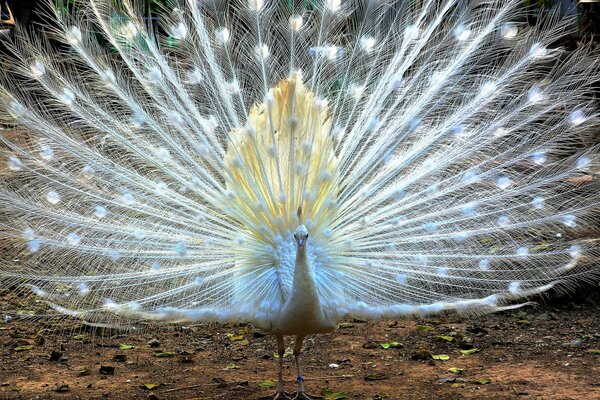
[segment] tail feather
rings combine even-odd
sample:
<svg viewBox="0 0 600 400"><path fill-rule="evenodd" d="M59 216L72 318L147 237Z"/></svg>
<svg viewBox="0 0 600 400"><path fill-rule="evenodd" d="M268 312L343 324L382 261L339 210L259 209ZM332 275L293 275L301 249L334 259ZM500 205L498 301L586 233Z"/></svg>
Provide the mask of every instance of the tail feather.
<svg viewBox="0 0 600 400"><path fill-rule="evenodd" d="M0 136L0 152L5 160L0 170L0 238L8 243L8 256L0 262L0 277L33 290L59 310L94 322L119 321L121 317L172 319L245 319L267 327L289 295L294 265L293 231L300 222L310 230L309 256L324 309L333 319L346 313L374 316L435 312L446 309L489 311L509 307L511 302L550 288L597 277L597 246L599 149L594 133L600 122L592 89L600 74L598 57L588 43L568 52L556 44L571 29L572 19L549 17L530 27L519 1L352 2L327 1L285 7L270 1L218 2L172 1L156 26L146 21L140 4L130 1L78 1L70 13L51 11L55 25L47 28L43 39L18 29L16 41L9 47L15 58L8 73L0 74L0 121L18 132Z"/></svg>

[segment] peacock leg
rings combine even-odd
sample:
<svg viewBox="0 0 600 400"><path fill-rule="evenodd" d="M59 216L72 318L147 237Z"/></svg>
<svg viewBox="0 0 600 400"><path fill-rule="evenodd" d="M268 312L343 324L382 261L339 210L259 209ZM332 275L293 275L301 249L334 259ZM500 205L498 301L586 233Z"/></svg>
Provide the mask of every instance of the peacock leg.
<svg viewBox="0 0 600 400"><path fill-rule="evenodd" d="M303 341L306 336L297 336L294 346L293 352L295 360L297 371L298 391L296 395L293 400L301 400L299 399L308 400L312 399L306 395L305 390L304 383L304 379L301 372L301 352Z"/></svg>
<svg viewBox="0 0 600 400"><path fill-rule="evenodd" d="M283 336L276 336L278 352L279 357L278 360L278 377L277 390L275 396L272 400L289 399L287 395L284 390L283 381L283 360L285 352L285 345Z"/></svg>

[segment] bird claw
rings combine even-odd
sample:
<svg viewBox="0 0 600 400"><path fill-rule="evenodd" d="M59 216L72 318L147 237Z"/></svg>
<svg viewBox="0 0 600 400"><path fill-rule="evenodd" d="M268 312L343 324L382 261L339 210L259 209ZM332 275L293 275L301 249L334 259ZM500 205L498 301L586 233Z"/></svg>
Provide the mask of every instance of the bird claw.
<svg viewBox="0 0 600 400"><path fill-rule="evenodd" d="M300 390L292 400L317 400L313 398L308 396L305 392L300 392Z"/></svg>
<svg viewBox="0 0 600 400"><path fill-rule="evenodd" d="M277 391L275 395L272 399L273 400L291 400L291 399L285 391Z"/></svg>

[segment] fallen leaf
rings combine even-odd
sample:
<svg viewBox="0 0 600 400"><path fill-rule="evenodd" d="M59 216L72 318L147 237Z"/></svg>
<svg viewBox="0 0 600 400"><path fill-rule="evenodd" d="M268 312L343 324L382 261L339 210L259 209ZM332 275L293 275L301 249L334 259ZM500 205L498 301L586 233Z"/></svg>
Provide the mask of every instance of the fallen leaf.
<svg viewBox="0 0 600 400"><path fill-rule="evenodd" d="M249 333L249 329L248 326L245 326L243 327L238 330L238 334L242 335L245 334Z"/></svg>
<svg viewBox="0 0 600 400"><path fill-rule="evenodd" d="M416 328L419 331L427 332L434 331L434 328L430 326L426 325L417 325Z"/></svg>
<svg viewBox="0 0 600 400"><path fill-rule="evenodd" d="M59 383L61 384L57 384L55 390L57 392L66 392L70 391L70 388L68 384L64 383Z"/></svg>
<svg viewBox="0 0 600 400"><path fill-rule="evenodd" d="M135 349L136 347L132 345L126 344L120 344L119 347L122 350L126 350Z"/></svg>
<svg viewBox="0 0 600 400"><path fill-rule="evenodd" d="M14 350L18 352L21 351L27 351L33 349L34 346L32 345L23 345L15 348Z"/></svg>
<svg viewBox="0 0 600 400"><path fill-rule="evenodd" d="M483 385L491 383L491 381L490 379L482 378L478 378L473 381L473 383L475 383Z"/></svg>
<svg viewBox="0 0 600 400"><path fill-rule="evenodd" d="M87 376L91 374L91 369L89 367L85 366L83 368L79 369L78 374L80 376Z"/></svg>
<svg viewBox="0 0 600 400"><path fill-rule="evenodd" d="M240 367L236 364L232 362L228 364L227 363L226 369L239 369Z"/></svg>
<svg viewBox="0 0 600 400"><path fill-rule="evenodd" d="M449 356L445 354L438 354L436 355L432 354L431 357L436 360L439 360L446 361L450 359L450 356Z"/></svg>
<svg viewBox="0 0 600 400"><path fill-rule="evenodd" d="M342 322L344 323L340 323L338 327L340 329L345 329L354 327L354 324L350 322Z"/></svg>
<svg viewBox="0 0 600 400"><path fill-rule="evenodd" d="M451 336L439 335L438 335L434 337L444 341L450 342L454 341L455 338Z"/></svg>
<svg viewBox="0 0 600 400"><path fill-rule="evenodd" d="M293 354L293 351L291 347L287 347L285 350L284 354L284 358L289 356ZM278 353L275 353L273 354L274 358L279 358L279 357Z"/></svg>
<svg viewBox="0 0 600 400"><path fill-rule="evenodd" d="M159 386L159 384L150 383L146 383L141 386L146 389L151 390Z"/></svg>
<svg viewBox="0 0 600 400"><path fill-rule="evenodd" d="M404 346L401 343L397 342L391 342L389 343L383 343L382 342L381 347L385 349L394 348L400 348Z"/></svg>
<svg viewBox="0 0 600 400"><path fill-rule="evenodd" d="M459 350L459 352L463 355L469 355L480 351L480 349L478 348L473 348L471 349L463 350Z"/></svg>
<svg viewBox="0 0 600 400"><path fill-rule="evenodd" d="M452 367L448 369L449 372L457 374L458 374L465 370L462 368Z"/></svg>
<svg viewBox="0 0 600 400"><path fill-rule="evenodd" d="M259 385L260 387L265 388L271 388L276 386L277 385L275 381L267 379L263 380L259 383Z"/></svg>
<svg viewBox="0 0 600 400"><path fill-rule="evenodd" d="M326 400L339 400L346 399L347 395L343 392L335 392L328 390L326 390L322 392L323 399Z"/></svg>
<svg viewBox="0 0 600 400"><path fill-rule="evenodd" d="M244 339L244 336L239 334L226 333L230 341L234 342L235 341L239 341Z"/></svg>
<svg viewBox="0 0 600 400"><path fill-rule="evenodd" d="M600 354L600 349L588 349L587 352L593 354Z"/></svg>

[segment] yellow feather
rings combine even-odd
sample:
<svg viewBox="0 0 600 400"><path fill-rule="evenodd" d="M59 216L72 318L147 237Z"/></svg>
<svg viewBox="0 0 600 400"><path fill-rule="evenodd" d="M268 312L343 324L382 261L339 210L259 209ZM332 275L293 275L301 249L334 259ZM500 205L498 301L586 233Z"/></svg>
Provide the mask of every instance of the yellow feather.
<svg viewBox="0 0 600 400"><path fill-rule="evenodd" d="M226 158L227 163L233 176L227 183L227 187L237 195L228 200L230 206L248 226L249 230L259 234L255 228L266 225L273 231L287 231L295 229L299 221L295 211L302 206L302 222L313 221L313 231L317 232L327 223L336 194L334 177L336 162L331 135L330 108L305 87L299 75L293 73L291 77L278 83L264 102L255 104L250 108L246 128L232 132Z"/></svg>

